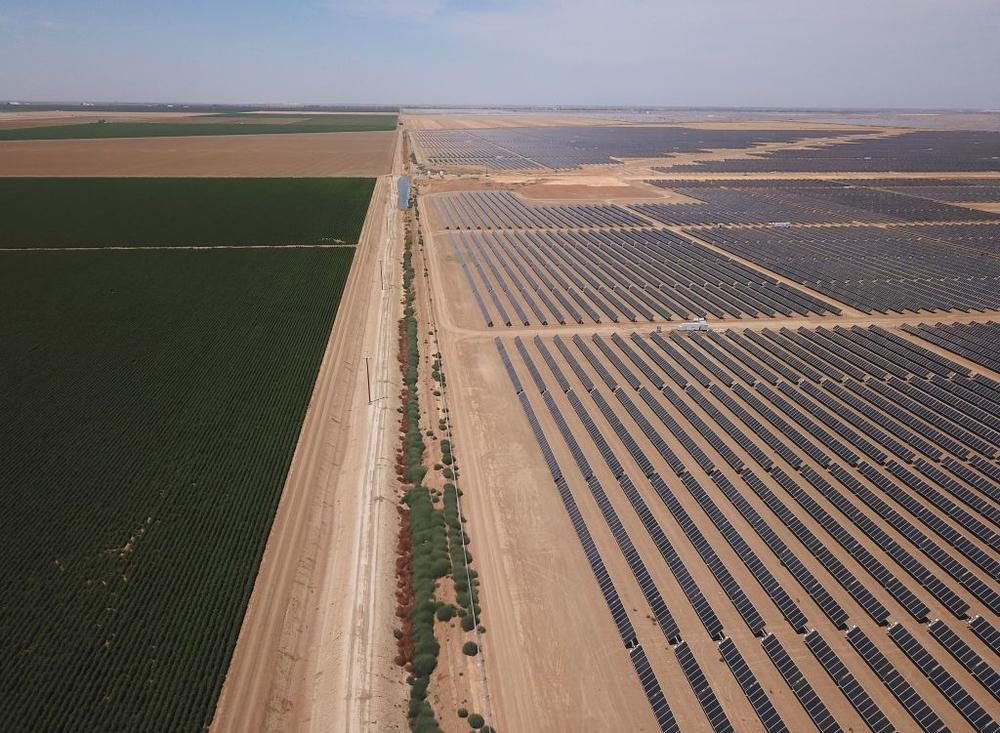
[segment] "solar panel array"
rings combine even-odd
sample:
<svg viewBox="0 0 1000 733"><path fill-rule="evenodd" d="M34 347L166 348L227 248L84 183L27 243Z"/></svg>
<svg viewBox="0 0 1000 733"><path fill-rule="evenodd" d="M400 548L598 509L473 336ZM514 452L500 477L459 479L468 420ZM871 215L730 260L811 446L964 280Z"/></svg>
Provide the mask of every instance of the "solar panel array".
<svg viewBox="0 0 1000 733"><path fill-rule="evenodd" d="M430 200L444 229L522 229L533 228L542 229L649 226L649 222L623 207L612 204L590 204L554 205L534 204L509 191L476 191L436 197Z"/></svg>
<svg viewBox="0 0 1000 733"><path fill-rule="evenodd" d="M472 130L434 131L415 130L410 132L411 139L420 155L434 166L484 167L494 170L519 170L542 169L544 166L500 147L479 135Z"/></svg>
<svg viewBox="0 0 1000 733"><path fill-rule="evenodd" d="M857 131L801 130L706 129L679 127L600 126L550 127L479 129L410 132L420 157L431 165L483 167L496 170L540 168L567 169L583 165L616 163L625 158L649 158L716 149L746 149L758 144L790 142L848 134Z"/></svg>
<svg viewBox="0 0 1000 733"><path fill-rule="evenodd" d="M1000 259L960 246L915 235L917 228L847 226L825 228L790 227L702 229L697 232L698 238L735 255L750 260L801 284L865 312L957 310L982 311L1000 308Z"/></svg>
<svg viewBox="0 0 1000 733"><path fill-rule="evenodd" d="M967 224L965 225L925 225L908 227L906 231L926 238L930 238L982 253L994 255L1000 255L1000 225L984 224Z"/></svg>
<svg viewBox="0 0 1000 733"><path fill-rule="evenodd" d="M889 189L915 196L939 201L950 202L979 203L1000 203L1000 180L989 183L984 182L980 185L956 185L951 180L939 181L936 185L901 186L897 183L888 180L884 185Z"/></svg>
<svg viewBox="0 0 1000 733"><path fill-rule="evenodd" d="M590 531L564 478L534 411L524 392L503 343L497 338L496 345L511 378L524 413L539 446L542 451L560 497L575 530L579 541L600 589L604 597L616 627L652 709L653 714L662 733L676 733L679 728L644 651L637 641L632 623L596 546Z"/></svg>
<svg viewBox="0 0 1000 733"><path fill-rule="evenodd" d="M971 221L1000 219L1000 214L974 210L911 195L909 189L899 192L870 188L859 182L855 185L838 184L834 182L782 181L773 179L748 185L740 181L723 181L716 185L706 182L694 187L687 186L683 181L649 181L653 184L706 203L656 203L631 205L635 210L668 225L706 225L780 222L799 223L895 222L902 221Z"/></svg>
<svg viewBox="0 0 1000 733"><path fill-rule="evenodd" d="M485 324L522 325L558 323L647 322L697 317L718 318L839 313L839 309L685 237L666 230L642 229L614 229L569 231L464 232L448 234L451 247L461 262L471 261L473 267L464 270L474 292L487 293L494 308L484 305L482 313Z"/></svg>
<svg viewBox="0 0 1000 733"><path fill-rule="evenodd" d="M906 324L902 327L907 332L992 370L1000 372L1000 323L993 321L981 322L944 324L940 322L932 326L922 323L916 326ZM984 399L988 409L997 409L991 405L1000 402L1000 394L993 391L987 385L967 380L960 385L961 394L968 399L978 400Z"/></svg>
<svg viewBox="0 0 1000 733"><path fill-rule="evenodd" d="M751 158L705 161L695 164L672 166L668 172L689 171L729 173L798 172L876 172L997 171L1000 167L1000 132L980 131L918 131L887 137L852 140L822 147L804 150L780 150L756 155Z"/></svg>
<svg viewBox="0 0 1000 733"><path fill-rule="evenodd" d="M875 189L933 201L972 203L991 203L1000 202L1000 178L880 178L823 179L809 178L768 178L687 179L681 178L652 180L648 182L663 188L690 190L724 188L745 190L760 189L795 189L840 188ZM671 168L653 168L657 172L670 173Z"/></svg>
<svg viewBox="0 0 1000 733"><path fill-rule="evenodd" d="M872 731L910 730L944 731L956 712L976 730L995 730L1000 634L982 615L1000 615L1000 468L1000 419L972 386L1000 400L1000 384L886 328L833 327L654 333L495 340L558 491L569 499L591 503L622 556L620 582L633 584L646 599L649 615L690 685L690 701L675 686L664 693L674 707L697 701L711 730L727 731L750 710L766 731L790 730L774 695L780 683L819 731L845 730L837 720L846 701ZM747 707L717 692L721 664L738 684ZM530 405L543 405L561 440L555 448ZM631 649L647 633L627 625L622 638ZM905 726L883 702L889 694L909 717ZM557 453L577 464L572 476L562 474ZM957 620L951 626L934 617L939 608ZM503 344L513 344L520 359L515 366ZM759 665L758 643L774 666ZM806 649L818 666L802 666ZM703 652L710 639L718 653Z"/></svg>

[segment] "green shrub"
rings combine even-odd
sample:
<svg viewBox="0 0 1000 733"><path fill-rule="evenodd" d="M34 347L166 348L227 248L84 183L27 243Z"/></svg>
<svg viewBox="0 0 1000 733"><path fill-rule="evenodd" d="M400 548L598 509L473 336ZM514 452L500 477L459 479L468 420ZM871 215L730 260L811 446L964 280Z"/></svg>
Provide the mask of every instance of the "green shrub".
<svg viewBox="0 0 1000 733"><path fill-rule="evenodd" d="M463 653L467 656L476 656L479 650L478 646L475 642L469 641L464 644L462 648Z"/></svg>
<svg viewBox="0 0 1000 733"><path fill-rule="evenodd" d="M462 619L461 626L464 631L472 631L475 625L472 614L466 614Z"/></svg>
<svg viewBox="0 0 1000 733"><path fill-rule="evenodd" d="M484 726L485 722L484 718L480 714L474 713L468 716L468 720L469 724L472 729L480 729Z"/></svg>
<svg viewBox="0 0 1000 733"><path fill-rule="evenodd" d="M436 616L439 621L446 622L452 619L456 615L455 609L452 605L446 604L439 607L436 613Z"/></svg>
<svg viewBox="0 0 1000 733"><path fill-rule="evenodd" d="M469 714L466 708L459 708L457 712L458 717L463 718L467 718Z"/></svg>
<svg viewBox="0 0 1000 733"><path fill-rule="evenodd" d="M429 654L418 654L413 661L413 674L419 677L429 677L436 667L437 661L435 657Z"/></svg>

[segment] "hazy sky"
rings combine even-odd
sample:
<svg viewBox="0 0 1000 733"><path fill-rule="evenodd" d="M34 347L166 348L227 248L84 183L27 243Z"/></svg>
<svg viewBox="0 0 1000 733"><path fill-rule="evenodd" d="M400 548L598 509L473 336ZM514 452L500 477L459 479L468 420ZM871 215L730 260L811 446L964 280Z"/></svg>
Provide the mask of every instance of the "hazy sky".
<svg viewBox="0 0 1000 733"><path fill-rule="evenodd" d="M631 105L965 107L1000 109L1000 0L481 0L0 0L0 99L126 101Z"/></svg>

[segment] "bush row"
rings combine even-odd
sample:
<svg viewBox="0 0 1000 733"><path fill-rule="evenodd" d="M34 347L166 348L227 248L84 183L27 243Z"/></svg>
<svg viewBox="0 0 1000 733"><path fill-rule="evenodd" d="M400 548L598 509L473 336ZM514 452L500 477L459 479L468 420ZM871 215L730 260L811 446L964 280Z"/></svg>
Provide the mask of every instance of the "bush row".
<svg viewBox="0 0 1000 733"><path fill-rule="evenodd" d="M408 236L403 258L404 312L400 324L400 361L403 378L401 431L402 447L398 457L397 470L402 481L409 486L402 501L408 507L407 524L409 534L408 573L412 599L408 614L410 638L410 678L411 692L408 713L410 729L416 733L440 733L440 728L427 697L430 677L436 667L440 647L434 635L434 620L438 606L435 596L436 581L450 570L444 519L441 512L435 508L429 490L421 483L427 470L423 466L425 446L419 423L420 411L417 392L419 353L413 283L415 275L412 265L411 243Z"/></svg>
<svg viewBox="0 0 1000 733"><path fill-rule="evenodd" d="M478 574L468 565L473 558L464 547L471 541L464 529L458 507L459 491L453 483L445 483L443 490L443 506L444 520L447 527L448 550L450 555L452 577L456 592L456 603L463 609L461 625L465 631L471 631L482 616L478 596Z"/></svg>

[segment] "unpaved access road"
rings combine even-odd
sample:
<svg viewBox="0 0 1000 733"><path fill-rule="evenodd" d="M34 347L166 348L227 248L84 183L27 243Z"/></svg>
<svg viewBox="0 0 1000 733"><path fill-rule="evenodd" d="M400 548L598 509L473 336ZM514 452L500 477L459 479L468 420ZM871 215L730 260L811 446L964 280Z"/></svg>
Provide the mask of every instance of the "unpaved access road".
<svg viewBox="0 0 1000 733"><path fill-rule="evenodd" d="M392 351L400 308L400 293L394 277L386 275L383 289L381 268L394 273L401 250L394 177L384 176L378 180L350 277L323 362L212 727L213 731L363 731L404 730L406 688L402 673L393 663L394 546L397 528L392 462L394 415L399 387ZM369 376L374 399L369 403Z"/></svg>

